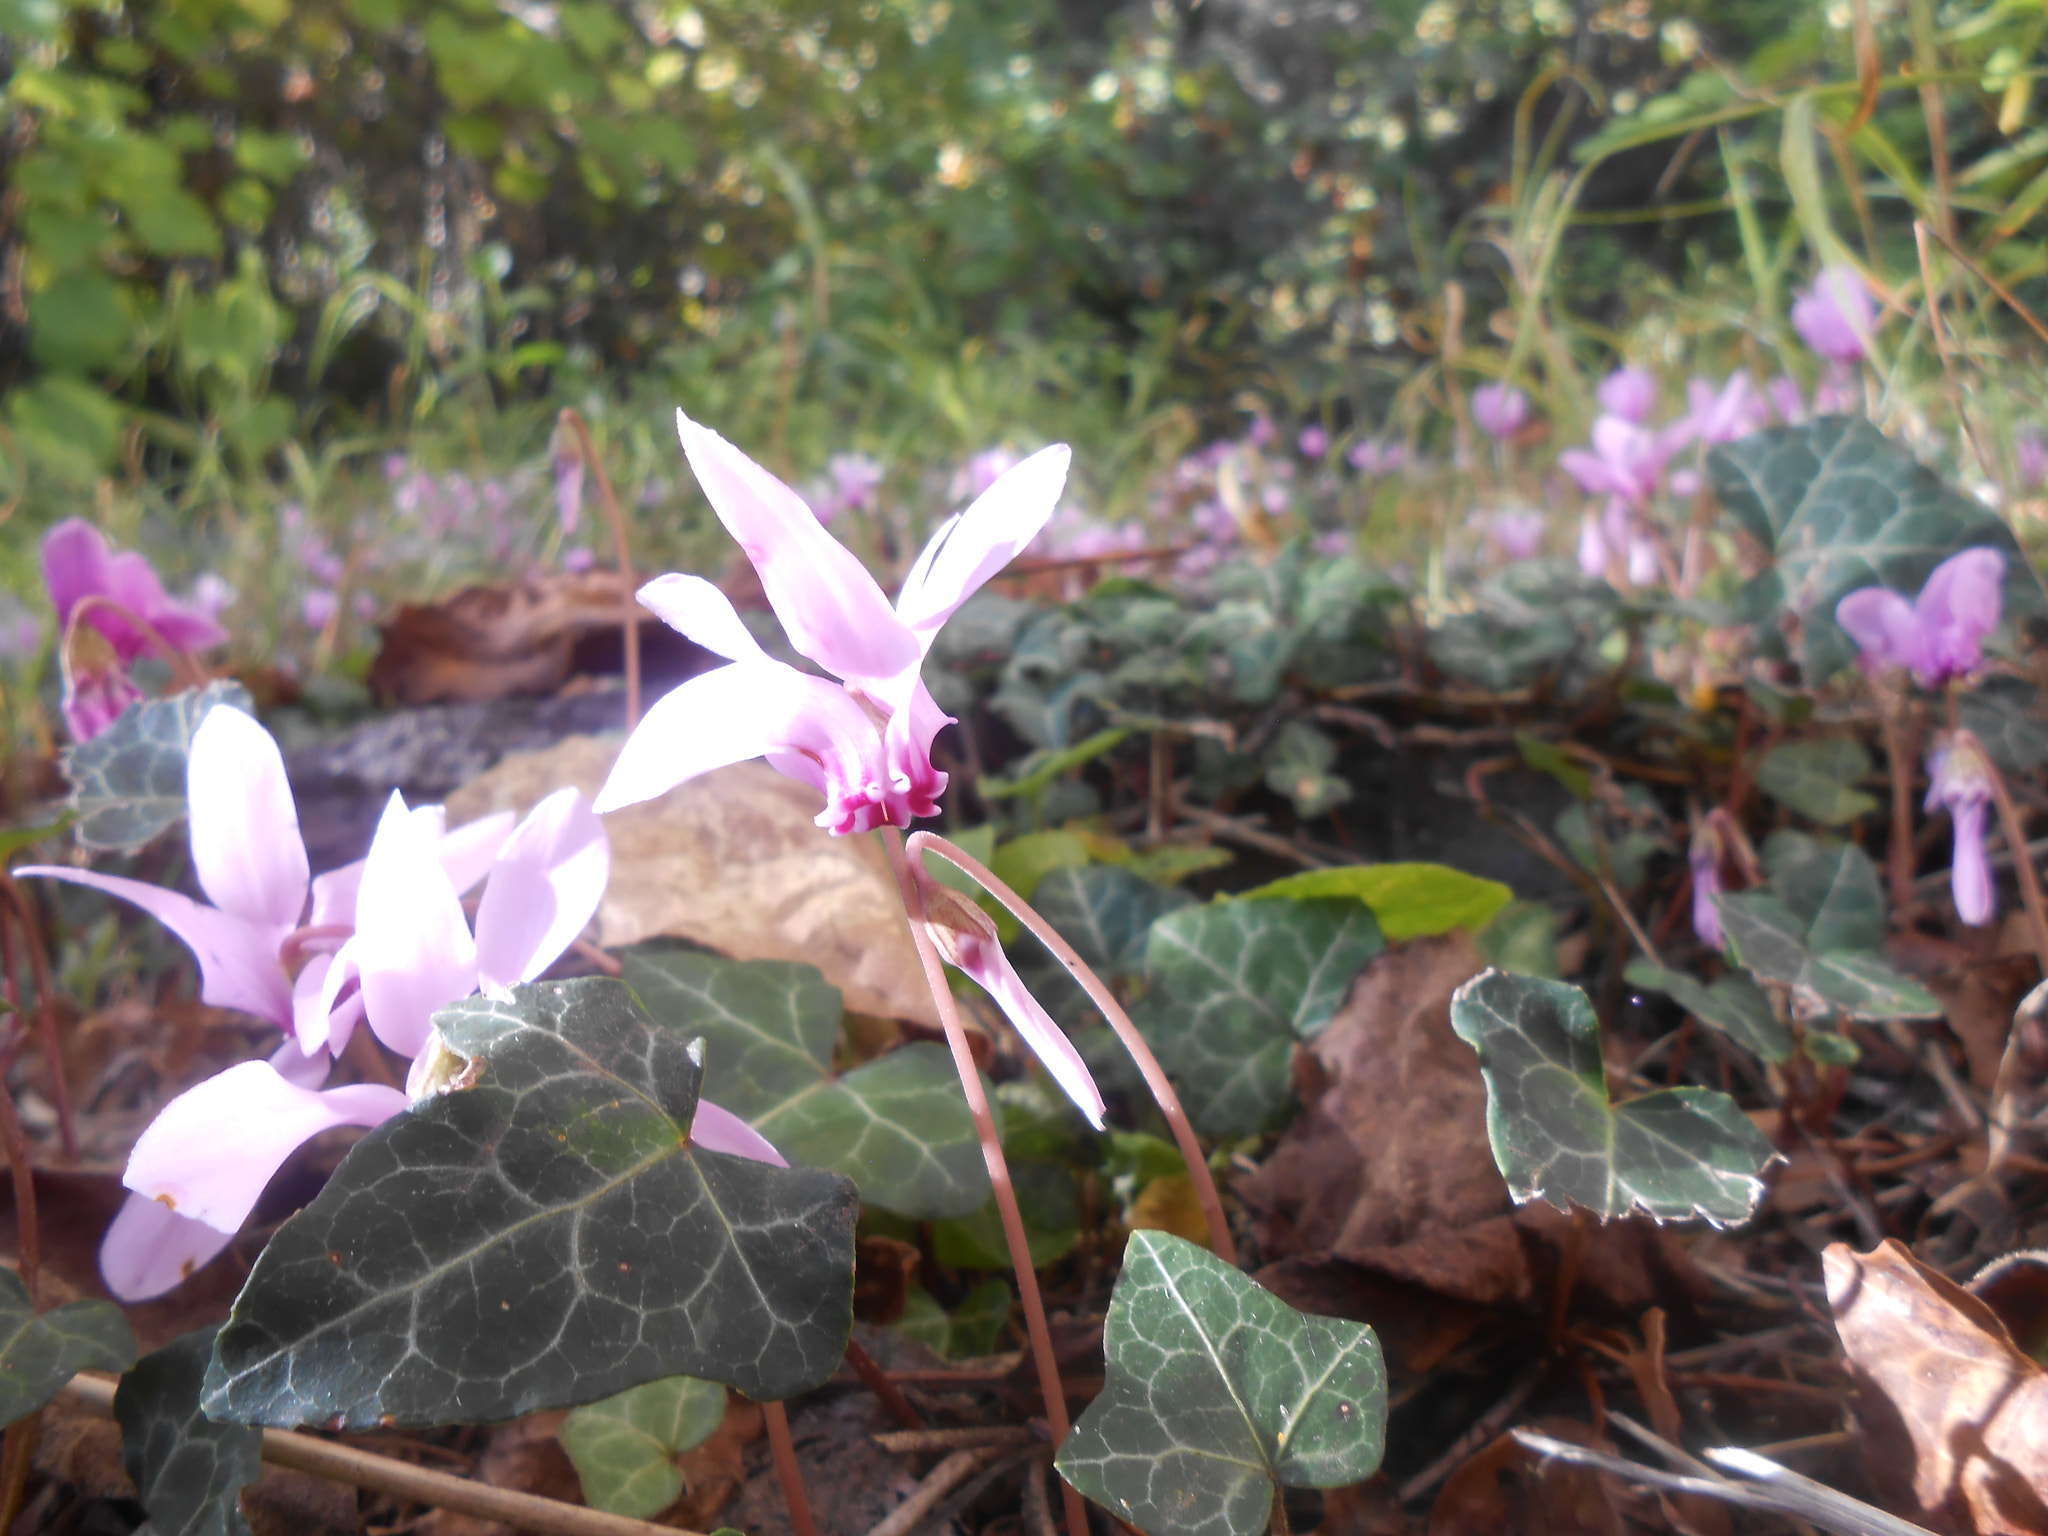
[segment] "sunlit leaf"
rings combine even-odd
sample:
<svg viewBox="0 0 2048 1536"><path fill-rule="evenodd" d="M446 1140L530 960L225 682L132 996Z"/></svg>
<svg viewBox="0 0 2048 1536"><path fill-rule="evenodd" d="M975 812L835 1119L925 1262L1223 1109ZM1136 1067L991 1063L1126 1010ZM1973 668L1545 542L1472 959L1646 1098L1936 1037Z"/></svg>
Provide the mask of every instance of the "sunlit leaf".
<svg viewBox="0 0 2048 1536"><path fill-rule="evenodd" d="M242 1425L216 1422L203 1415L198 1404L216 1330L210 1327L191 1332L139 1361L121 1381L114 1398L114 1414L122 1429L123 1461L150 1517L148 1529L163 1536L249 1536L250 1528L240 1509L240 1491L260 1478L262 1432Z"/></svg>
<svg viewBox="0 0 2048 1536"><path fill-rule="evenodd" d="M1243 893L1238 899L1282 898L1295 900L1351 898L1362 902L1372 911L1386 940L1392 942L1444 933L1456 928L1479 930L1514 899L1508 886L1434 863L1403 862L1319 869L1288 876Z"/></svg>
<svg viewBox="0 0 2048 1536"><path fill-rule="evenodd" d="M17 1271L0 1267L0 1424L11 1424L41 1409L74 1374L87 1369L116 1372L124 1370L136 1359L136 1342L120 1308L103 1300L79 1300L38 1316L33 1310L27 1289Z"/></svg>
<svg viewBox="0 0 2048 1536"><path fill-rule="evenodd" d="M1075 1488L1151 1536L1253 1536L1267 1528L1280 1487L1332 1487L1364 1480L1379 1467L1387 1398L1378 1340L1366 1325L1301 1313L1204 1249L1163 1232L1141 1231L1131 1234L1104 1330L1105 1384L1061 1449L1055 1465Z"/></svg>
<svg viewBox="0 0 2048 1536"><path fill-rule="evenodd" d="M1455 1032L1478 1052L1488 1094L1488 1135L1495 1159L1517 1201L1541 1198L1562 1210L1578 1205L1605 1219L1639 1210L1661 1221L1701 1215L1720 1225L1746 1219L1763 1190L1760 1174L1775 1153L1731 1097L1692 1087L1662 1090L1613 1106L1608 1098L1598 1022L1584 993L1572 985L1488 970L1454 993L1451 1016Z"/></svg>
<svg viewBox="0 0 2048 1536"><path fill-rule="evenodd" d="M184 819L187 805L186 762L193 733L209 710L223 703L253 714L255 704L240 683L220 679L199 689L133 705L99 736L64 751L61 767L73 787L69 803L78 816L73 828L80 846L101 851L133 852Z"/></svg>
<svg viewBox="0 0 2048 1536"><path fill-rule="evenodd" d="M684 1490L684 1479L675 1458L703 1443L721 1426L727 1407L727 1391L721 1384L681 1375L648 1383L570 1412L557 1435L578 1474L586 1505L635 1520L650 1517L671 1505Z"/></svg>
<svg viewBox="0 0 2048 1536"><path fill-rule="evenodd" d="M435 1015L447 1046L473 1063L475 1085L429 1098L360 1140L313 1202L282 1226L261 1255L222 1332L207 1378L205 1410L240 1422L428 1425L505 1420L541 1408L575 1406L680 1373L726 1382L758 1400L780 1399L819 1383L838 1365L850 1330L855 1193L849 1181L817 1169L782 1169L693 1147L689 1139L702 1074L701 1047L651 1022L622 983L602 978L517 986L505 1001L471 997Z"/></svg>

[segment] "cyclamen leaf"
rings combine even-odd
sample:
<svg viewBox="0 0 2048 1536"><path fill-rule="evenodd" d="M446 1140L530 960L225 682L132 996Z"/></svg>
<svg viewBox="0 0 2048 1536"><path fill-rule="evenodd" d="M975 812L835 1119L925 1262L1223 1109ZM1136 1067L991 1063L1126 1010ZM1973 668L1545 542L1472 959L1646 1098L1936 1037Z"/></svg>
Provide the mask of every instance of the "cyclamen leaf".
<svg viewBox="0 0 2048 1536"><path fill-rule="evenodd" d="M1477 1051L1488 1092L1488 1135L1495 1160L1518 1203L1540 1197L1561 1210L1576 1204L1607 1220L1639 1209L1659 1221L1701 1216L1719 1225L1746 1219L1762 1192L1761 1171L1775 1156L1768 1142L1728 1095L1697 1088L1667 1089L1612 1106L1608 1099L1598 1025L1585 994L1574 986L1490 970L1462 986L1452 997L1453 1030Z"/></svg>
<svg viewBox="0 0 2048 1536"><path fill-rule="evenodd" d="M669 1507L684 1491L684 1478L674 1458L706 1441L720 1426L727 1410L727 1391L720 1384L679 1375L646 1384L570 1412L557 1435L578 1474L585 1502L591 1507L632 1519L646 1519Z"/></svg>
<svg viewBox="0 0 2048 1536"><path fill-rule="evenodd" d="M101 735L64 751L61 767L72 788L69 804L78 816L73 829L81 847L102 851L133 852L185 819L187 804L186 763L193 733L209 711L222 703L253 714L254 702L240 683L219 679L199 689L132 705Z"/></svg>
<svg viewBox="0 0 2048 1536"><path fill-rule="evenodd" d="M1905 594L1917 594L1936 564L1967 547L1995 547L2008 557L2003 599L2007 619L2022 619L2044 611L2048 598L2000 514L1955 491L1863 417L1824 417L1808 424L1759 432L1709 452L1706 465L1717 496L1730 518L1775 557L1775 567L1764 576L1781 584L1783 617L1797 624L1801 664L1809 680L1821 681L1852 661L1857 648L1835 620L1836 605L1851 591L1875 583Z"/></svg>
<svg viewBox="0 0 2048 1536"><path fill-rule="evenodd" d="M1942 1011L1937 1000L1874 953L1849 950L1817 952L1810 947L1805 923L1775 895L1760 890L1715 896L1727 944L1739 962L1762 980L1782 982L1794 988L1794 1006L1816 1014L1839 1009L1853 1017L1877 1020L1936 1016Z"/></svg>
<svg viewBox="0 0 2048 1536"><path fill-rule="evenodd" d="M916 1339L950 1359L970 1358L991 1353L1010 1312L1012 1297L1010 1282L992 1277L974 1288L949 1316L922 1286L910 1286L903 1312L893 1327L906 1338Z"/></svg>
<svg viewBox="0 0 2048 1536"><path fill-rule="evenodd" d="M739 961L679 948L646 945L622 954L625 979L658 1024L683 1036L700 1036L706 1041L705 1096L748 1121L794 1164L831 1169L855 1179L867 1203L919 1219L959 1216L975 1210L988 1196L988 1178L976 1134L947 1051L930 1041L907 1044L834 1078L830 1065L843 1014L842 996L813 966L781 961Z"/></svg>
<svg viewBox="0 0 2048 1536"><path fill-rule="evenodd" d="M1156 1231L1132 1232L1104 1330L1105 1384L1059 1451L1056 1468L1077 1490L1153 1536L1253 1536L1267 1527L1279 1486L1332 1487L1362 1480L1377 1471L1383 1449L1386 1381L1379 1343L1366 1325L1300 1313L1196 1244Z"/></svg>
<svg viewBox="0 0 2048 1536"><path fill-rule="evenodd" d="M119 1373L135 1361L137 1345L123 1312L112 1303L101 1300L76 1301L37 1316L25 1284L17 1272L0 1267L0 1425L11 1424L40 1410L78 1371L92 1369Z"/></svg>
<svg viewBox="0 0 2048 1536"><path fill-rule="evenodd" d="M122 1429L123 1461L149 1515L149 1530L159 1536L249 1536L250 1528L240 1509L240 1491L260 1478L262 1431L240 1425L215 1422L201 1414L200 1393L217 1330L204 1327L143 1358L123 1378L114 1397L114 1414Z"/></svg>
<svg viewBox="0 0 2048 1536"><path fill-rule="evenodd" d="M1985 678L1960 699L1961 724L1975 734L1999 768L2010 774L2024 773L2048 761L2048 727L2037 717L2038 695L2033 686L2018 678L1995 676Z"/></svg>
<svg viewBox="0 0 2048 1536"><path fill-rule="evenodd" d="M1371 913L1355 900L1233 901L1172 911L1152 924L1146 956L1150 989L1138 1016L1165 1069L1179 1085L1191 1118L1206 1135L1247 1136L1278 1127L1292 1105L1288 1071L1294 1044L1313 1038L1327 1024L1359 970L1385 948L1381 930Z"/></svg>
<svg viewBox="0 0 2048 1536"><path fill-rule="evenodd" d="M1162 914L1193 904L1188 894L1153 883L1120 866L1093 864L1058 868L1044 875L1032 900L1038 911L1103 980L1142 973L1151 926ZM1100 1021L1100 1016L1067 970L1035 938L1025 937L1013 946L1013 958L1029 990L1056 1020L1070 1027Z"/></svg>
<svg viewBox="0 0 2048 1536"><path fill-rule="evenodd" d="M1510 887L1442 865L1422 862L1400 862L1312 870L1282 878L1239 895L1238 900L1277 898L1294 899L1354 898L1371 909L1387 942L1441 934L1456 928L1479 930L1514 899Z"/></svg>
<svg viewBox="0 0 2048 1536"><path fill-rule="evenodd" d="M239 1422L354 1427L502 1421L541 1408L576 1406L679 1373L726 1382L759 1401L786 1397L820 1383L839 1363L851 1326L854 1187L819 1169L785 1169L695 1148L687 1136L698 1102L703 1046L653 1024L621 982L598 978L517 986L505 999L469 998L437 1013L434 1024L450 1049L472 1061L476 1085L430 1098L364 1136L312 1203L282 1226L261 1255L221 1334L206 1380L205 1412Z"/></svg>
<svg viewBox="0 0 2048 1536"><path fill-rule="evenodd" d="M1783 743L1764 756L1756 771L1756 786L1791 809L1827 826L1839 826L1878 808L1878 799L1855 786L1873 770L1870 758L1860 743L1844 736Z"/></svg>
<svg viewBox="0 0 2048 1536"><path fill-rule="evenodd" d="M1886 905L1875 864L1854 844L1828 842L1796 832L1778 831L1765 840L1761 857L1773 890L1808 928L1808 946L1817 950L1876 950L1884 943Z"/></svg>
<svg viewBox="0 0 2048 1536"><path fill-rule="evenodd" d="M1643 961L1628 964L1623 975L1633 985L1668 994L1695 1017L1726 1034L1766 1061L1783 1062L1791 1058L1793 1039L1790 1028L1778 1019L1767 994L1749 976L1730 971L1708 985L1686 974Z"/></svg>

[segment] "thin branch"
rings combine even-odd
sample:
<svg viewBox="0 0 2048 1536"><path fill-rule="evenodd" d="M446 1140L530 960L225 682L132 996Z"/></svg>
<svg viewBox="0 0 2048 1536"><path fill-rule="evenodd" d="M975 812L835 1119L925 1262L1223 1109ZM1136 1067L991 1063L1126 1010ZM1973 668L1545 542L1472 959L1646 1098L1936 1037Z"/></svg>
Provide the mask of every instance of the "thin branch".
<svg viewBox="0 0 2048 1536"><path fill-rule="evenodd" d="M921 1454L992 1447L1006 1449L1031 1444L1039 1438L1029 1427L1017 1425L994 1425L912 1430L878 1433L871 1437L877 1445L894 1454Z"/></svg>
<svg viewBox="0 0 2048 1536"><path fill-rule="evenodd" d="M845 1353L845 1360L884 1408L909 1432L927 1432L926 1421L898 1386L856 1340L849 1338Z"/></svg>
<svg viewBox="0 0 2048 1536"><path fill-rule="evenodd" d="M946 1457L924 1478L906 1500L870 1530L867 1536L908 1536L947 1495L1000 1453L998 1447L957 1451Z"/></svg>

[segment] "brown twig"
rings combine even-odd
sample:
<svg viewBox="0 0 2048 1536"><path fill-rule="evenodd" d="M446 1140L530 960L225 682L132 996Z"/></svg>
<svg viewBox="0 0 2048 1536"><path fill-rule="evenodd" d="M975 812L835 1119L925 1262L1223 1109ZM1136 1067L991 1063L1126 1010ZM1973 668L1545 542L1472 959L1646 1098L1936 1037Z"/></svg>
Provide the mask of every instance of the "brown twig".
<svg viewBox="0 0 2048 1536"><path fill-rule="evenodd" d="M993 1425L911 1430L879 1433L871 1437L875 1443L893 1454L922 1454L981 1448L1011 1448L1033 1443L1038 1437L1029 1427L1017 1425Z"/></svg>
<svg viewBox="0 0 2048 1536"><path fill-rule="evenodd" d="M1409 1503L1436 1486L1480 1448L1492 1442L1533 1391L1541 1378L1541 1370L1535 1370L1528 1373L1449 1446L1444 1453L1400 1486L1396 1497L1401 1504Z"/></svg>
<svg viewBox="0 0 2048 1536"><path fill-rule="evenodd" d="M856 1340L849 1338L844 1359L884 1408L910 1433L929 1433L923 1417L898 1386Z"/></svg>
<svg viewBox="0 0 2048 1536"><path fill-rule="evenodd" d="M946 1496L999 1454L998 1448L956 1451L939 1462L902 1504L870 1529L868 1536L908 1536Z"/></svg>
<svg viewBox="0 0 2048 1536"><path fill-rule="evenodd" d="M37 1026L53 1108L57 1116L62 1149L66 1160L76 1160L78 1153L75 1123L64 1062L57 1033L55 988L28 902L11 874L0 870L0 895L4 895L15 917L29 961L31 976L37 992Z"/></svg>
<svg viewBox="0 0 2048 1536"><path fill-rule="evenodd" d="M1914 758L1911 742L1906 738L1903 702L1891 701L1883 706L1881 727L1886 751L1890 784L1891 832L1887 858L1894 919L1908 907L1913 891L1914 848L1913 843L1913 784Z"/></svg>
<svg viewBox="0 0 2048 1536"><path fill-rule="evenodd" d="M791 1526L795 1536L819 1536L805 1490L784 1405L779 1400L761 1403L775 1470L784 1495Z"/></svg>
<svg viewBox="0 0 2048 1536"><path fill-rule="evenodd" d="M986 889L1042 941L1102 1013L1134 1059L1174 1136L1207 1219L1212 1250L1228 1264L1236 1265L1236 1251L1220 1197L1199 1142L1177 1094L1151 1048L1104 983L1056 929L981 862L946 839L928 832L917 832L908 840L911 857L920 857L927 848L953 864Z"/></svg>
<svg viewBox="0 0 2048 1536"><path fill-rule="evenodd" d="M35 1451L39 1440L42 1414L40 1410L7 1428L0 1440L0 1530L12 1530L25 1502L28 1480L33 1467Z"/></svg>
<svg viewBox="0 0 2048 1536"><path fill-rule="evenodd" d="M559 412L558 423L573 433L581 459L594 478L614 542L616 563L621 582L623 602L622 634L626 696L626 729L630 732L638 723L641 712L641 666L638 605L626 521L586 420L574 407L565 407Z"/></svg>
<svg viewBox="0 0 2048 1536"><path fill-rule="evenodd" d="M15 1200L19 1269L33 1309L40 1299L40 1235L30 1147L16 1108L4 1081L0 1081L0 1138L10 1165ZM0 1531L8 1528L0 1521Z"/></svg>

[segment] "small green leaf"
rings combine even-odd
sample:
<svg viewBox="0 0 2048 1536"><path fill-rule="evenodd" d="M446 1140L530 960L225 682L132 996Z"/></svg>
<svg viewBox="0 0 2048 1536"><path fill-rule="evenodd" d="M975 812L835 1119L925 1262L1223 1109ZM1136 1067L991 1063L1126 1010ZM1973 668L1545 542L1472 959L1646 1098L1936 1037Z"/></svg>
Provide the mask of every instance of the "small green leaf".
<svg viewBox="0 0 2048 1536"><path fill-rule="evenodd" d="M1362 902L1372 911L1388 943L1441 934L1457 928L1478 931L1514 899L1508 886L1434 863L1409 862L1349 866L1307 871L1282 878L1240 894L1239 900L1278 898L1297 900L1352 898Z"/></svg>
<svg viewBox="0 0 2048 1536"><path fill-rule="evenodd" d="M1761 980L1781 982L1793 988L1795 1007L1809 1014L1840 1010L1854 1017L1878 1020L1938 1016L1942 1011L1937 1000L1874 953L1854 950L1817 951L1810 946L1807 926L1780 897L1762 890L1715 896L1727 944L1737 960Z"/></svg>
<svg viewBox="0 0 2048 1536"><path fill-rule="evenodd" d="M1504 908L1474 936L1481 955L1488 963L1503 970L1553 979L1558 977L1557 954L1558 915L1550 906L1536 901L1515 901Z"/></svg>
<svg viewBox="0 0 2048 1536"><path fill-rule="evenodd" d="M1074 1170L1063 1163L1015 1157L1009 1166L1033 1266L1042 1268L1064 1257L1078 1242L1081 1211ZM933 1249L940 1263L954 1268L1008 1271L1011 1267L1007 1242L993 1194L977 1209L964 1218L936 1222L933 1226Z"/></svg>
<svg viewBox="0 0 2048 1536"><path fill-rule="evenodd" d="M205 1411L236 1422L347 1427L495 1422L544 1408L577 1406L662 1377L686 1374L727 1382L759 1401L783 1398L822 1382L839 1364L851 1326L854 1189L846 1179L814 1169L785 1169L695 1148L689 1138L702 1072L702 1047L652 1023L621 982L594 978L516 986L505 1000L473 997L439 1011L434 1022L447 1047L476 1065L476 1085L428 1098L359 1140L315 1199L280 1228L260 1256L222 1331L206 1378Z"/></svg>
<svg viewBox="0 0 2048 1536"><path fill-rule="evenodd" d="M899 1333L923 1343L950 1360L984 1356L993 1351L1010 1314L1012 1295L1010 1281L992 1277L972 1289L950 1316L920 1285L910 1287L902 1317L893 1325Z"/></svg>
<svg viewBox="0 0 2048 1536"><path fill-rule="evenodd" d="M27 1288L16 1271L0 1268L0 1424L11 1424L40 1410L78 1371L90 1369L119 1373L135 1362L136 1342L123 1313L112 1303L100 1300L77 1301L40 1315L34 1313Z"/></svg>
<svg viewBox="0 0 2048 1536"><path fill-rule="evenodd" d="M1010 887L1023 901L1034 901L1038 883L1056 869L1087 865L1093 860L1087 840L1076 833L1061 829L1028 833L998 845L988 863L992 873Z"/></svg>
<svg viewBox="0 0 2048 1536"><path fill-rule="evenodd" d="M202 1415L198 1401L217 1330L207 1327L188 1334L143 1359L123 1377L114 1397L114 1414L122 1429L123 1460L150 1518L148 1529L166 1536L249 1536L250 1529L240 1509L240 1491L261 1478L261 1430L216 1422Z"/></svg>
<svg viewBox="0 0 2048 1536"><path fill-rule="evenodd" d="M976 782L976 789L985 800L1019 797L1035 799L1056 779L1081 767L1112 750L1132 734L1129 729L1119 727L1101 731L1070 747L1038 750L1023 760L1014 776L1006 777L984 774Z"/></svg>
<svg viewBox="0 0 2048 1536"><path fill-rule="evenodd" d="M1862 1048L1852 1039L1845 1035L1826 1030L1810 1030L1801 1039L1801 1050L1810 1060L1825 1066L1846 1068L1855 1066L1862 1058Z"/></svg>
<svg viewBox="0 0 2048 1536"><path fill-rule="evenodd" d="M793 1163L835 1170L855 1180L868 1203L919 1219L959 1216L977 1209L988 1196L987 1174L977 1137L947 1050L931 1042L912 1042L835 1077L831 1062L843 1015L841 994L812 966L780 961L739 961L670 946L648 945L623 953L624 977L658 1024L681 1035L705 1039L705 1096L746 1120Z"/></svg>
<svg viewBox="0 0 2048 1536"><path fill-rule="evenodd" d="M2010 774L2025 773L2048 761L2048 726L2039 718L2037 690L2020 678L1994 676L1985 678L1961 698L1959 707L1962 725L1978 737L1999 768Z"/></svg>
<svg viewBox="0 0 2048 1536"><path fill-rule="evenodd" d="M1590 772L1554 744L1526 732L1517 732L1515 738L1517 749L1527 766L1551 776L1578 800L1584 801L1592 798L1593 784Z"/></svg>
<svg viewBox="0 0 2048 1536"><path fill-rule="evenodd" d="M1106 1382L1061 1449L1055 1466L1078 1491L1153 1536L1255 1536L1267 1527L1280 1486L1332 1488L1363 1480L1377 1471L1383 1447L1386 1395L1381 1349L1369 1326L1299 1312L1202 1248L1169 1234L1142 1230L1131 1234L1104 1330Z"/></svg>
<svg viewBox="0 0 2048 1536"><path fill-rule="evenodd" d="M1628 965L1623 975L1631 984L1667 994L1701 1021L1725 1033L1765 1061L1782 1062L1791 1058L1793 1040L1790 1028L1778 1019L1767 994L1748 976L1731 971L1707 985L1686 974L1641 959Z"/></svg>
<svg viewBox="0 0 2048 1536"><path fill-rule="evenodd" d="M1297 818L1311 820L1352 799L1352 788L1346 780L1333 771L1339 754L1337 744L1325 733L1302 719L1288 720L1261 759L1265 785L1275 793L1290 798Z"/></svg>
<svg viewBox="0 0 2048 1536"><path fill-rule="evenodd" d="M1454 993L1451 1015L1454 1031L1477 1051L1488 1092L1488 1134L1493 1154L1517 1202L1540 1197L1561 1210L1576 1204L1607 1220L1639 1209L1659 1221L1702 1216L1718 1225L1747 1219L1763 1190L1760 1173L1774 1155L1767 1141L1728 1095L1697 1088L1668 1089L1612 1106L1608 1098L1598 1024L1586 995L1575 986L1488 970Z"/></svg>
<svg viewBox="0 0 2048 1536"><path fill-rule="evenodd" d="M675 1458L703 1443L720 1427L727 1409L727 1391L722 1385L686 1375L651 1382L570 1412L557 1435L576 1470L587 1506L630 1519L647 1519L667 1508L686 1490Z"/></svg>
<svg viewBox="0 0 2048 1536"><path fill-rule="evenodd" d="M130 707L103 734L64 751L60 764L72 787L70 805L77 815L74 832L82 848L132 853L184 819L187 805L186 762L193 733L210 709L223 704L254 714L253 700L239 683L221 680L159 700L147 700Z"/></svg>
<svg viewBox="0 0 2048 1536"><path fill-rule="evenodd" d="M1252 1135L1278 1127L1290 1110L1289 1064L1295 1044L1321 1033L1360 969L1385 948L1377 921L1361 902L1348 900L1231 901L1169 912L1151 926L1146 959L1150 990L1137 1015L1164 1067L1179 1085L1192 1120L1206 1135Z"/></svg>
<svg viewBox="0 0 2048 1536"><path fill-rule="evenodd" d="M1824 825L1839 826L1875 810L1879 803L1875 797L1855 786L1873 770L1870 758L1860 743L1849 737L1825 737L1783 743L1765 755L1756 771L1757 786L1791 809Z"/></svg>

